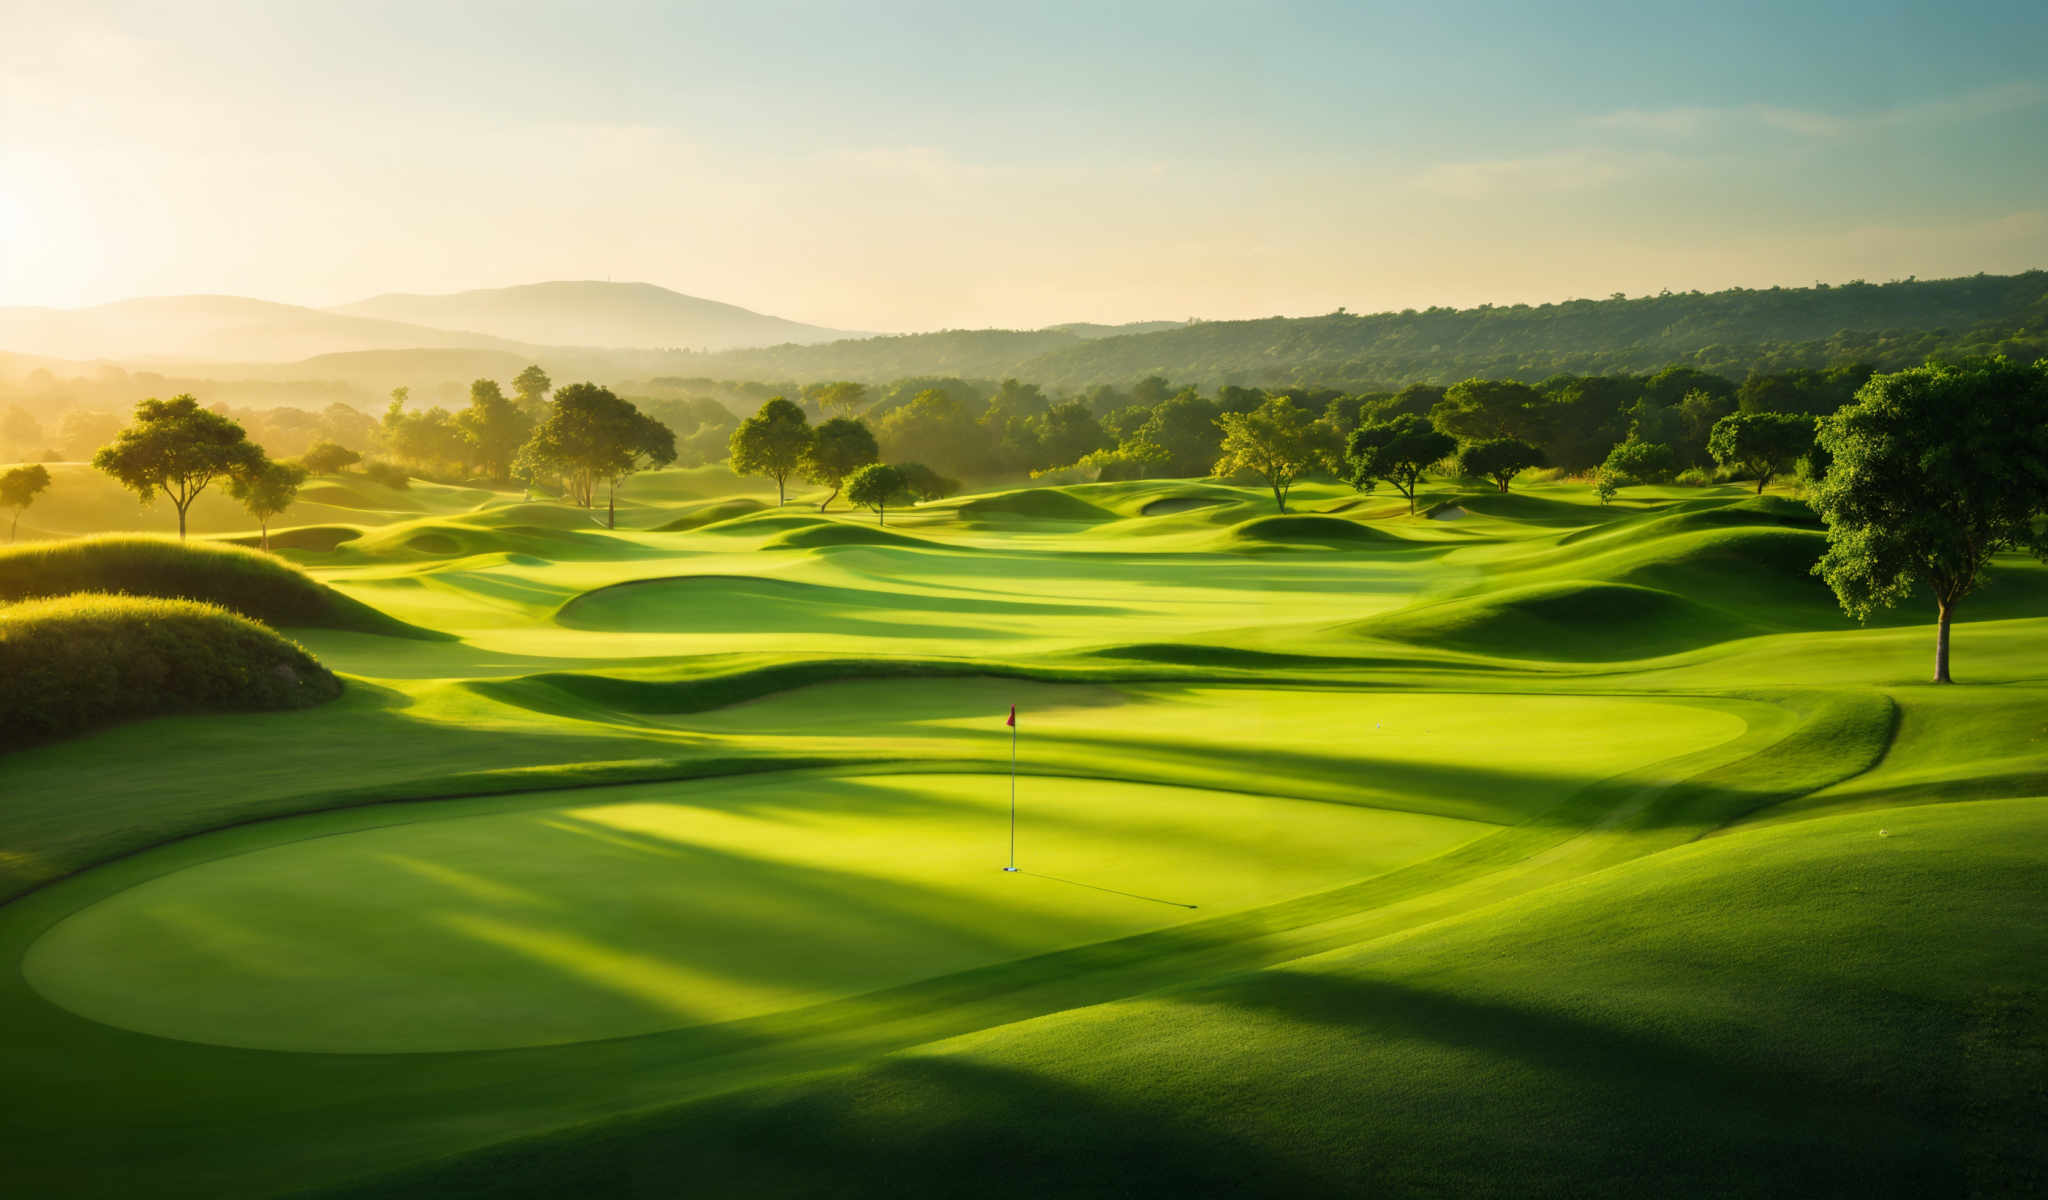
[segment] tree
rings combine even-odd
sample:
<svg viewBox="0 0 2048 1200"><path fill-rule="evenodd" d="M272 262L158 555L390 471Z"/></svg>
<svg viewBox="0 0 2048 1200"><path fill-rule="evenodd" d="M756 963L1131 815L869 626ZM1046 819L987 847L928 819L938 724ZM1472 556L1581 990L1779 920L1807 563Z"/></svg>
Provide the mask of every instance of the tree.
<svg viewBox="0 0 2048 1200"><path fill-rule="evenodd" d="M1346 452L1353 486L1368 493L1380 479L1390 483L1409 500L1411 516L1415 511L1415 493L1427 470L1456 449L1456 440L1439 430L1425 417L1403 414L1382 422L1368 422L1352 433Z"/></svg>
<svg viewBox="0 0 2048 1200"><path fill-rule="evenodd" d="M907 484L902 474L897 468L882 463L871 463L863 467L848 480L846 489L850 500L870 508L878 514L878 524L886 524L886 508L889 503L909 499Z"/></svg>
<svg viewBox="0 0 2048 1200"><path fill-rule="evenodd" d="M1548 400L1532 386L1511 380L1487 380L1474 378L1452 385L1430 411L1431 420L1436 429L1467 441L1513 438L1538 444L1548 437L1555 423Z"/></svg>
<svg viewBox="0 0 2048 1200"><path fill-rule="evenodd" d="M97 451L91 463L137 493L147 506L159 492L169 498L177 510L180 540L185 538L189 505L215 480L239 470L251 470L264 459L261 449L247 439L244 429L232 420L202 408L193 396L183 393L166 402L151 398L138 404L134 422L119 432L115 442Z"/></svg>
<svg viewBox="0 0 2048 1200"><path fill-rule="evenodd" d="M767 401L758 412L735 429L729 439L730 463L735 475L763 475L774 479L778 488L778 507L786 501L786 480L800 465L811 442L811 429L801 408L780 395Z"/></svg>
<svg viewBox="0 0 2048 1200"><path fill-rule="evenodd" d="M942 475L921 463L910 462L896 465L896 469L903 480L905 492L915 501L929 501L943 499L957 493L961 486L959 481Z"/></svg>
<svg viewBox="0 0 2048 1200"><path fill-rule="evenodd" d="M820 505L819 511L824 511L839 494L847 477L860 468L879 459L879 450L873 434L864 423L851 418L839 417L827 421L817 427L803 453L800 464L807 477L813 482L830 487L831 492Z"/></svg>
<svg viewBox="0 0 2048 1200"><path fill-rule="evenodd" d="M548 395L553 383L544 370L538 365L530 365L514 377L512 385L519 406L529 419L537 422L544 418Z"/></svg>
<svg viewBox="0 0 2048 1200"><path fill-rule="evenodd" d="M1219 456L1212 471L1217 477L1245 472L1259 476L1272 491L1279 512L1286 512L1286 495L1295 481L1306 471L1331 468L1336 439L1330 427L1316 423L1310 415L1284 396L1273 396L1249 413L1226 412L1214 420L1223 433Z"/></svg>
<svg viewBox="0 0 2048 1200"><path fill-rule="evenodd" d="M1511 479L1522 471L1546 465L1547 459L1542 449L1520 439L1504 438L1468 443L1458 452L1457 465L1461 474L1491 479L1502 493L1508 492Z"/></svg>
<svg viewBox="0 0 2048 1200"><path fill-rule="evenodd" d="M10 543L14 540L20 516L36 497L50 486L51 478L46 468L39 464L14 467L0 474L0 506L15 509L10 528Z"/></svg>
<svg viewBox="0 0 2048 1200"><path fill-rule="evenodd" d="M360 461L362 456L357 452L330 441L317 441L300 456L299 461L311 473L320 475L335 474Z"/></svg>
<svg viewBox="0 0 2048 1200"><path fill-rule="evenodd" d="M1815 436L1815 422L1812 416L1784 413L1760 413L1734 412L1715 421L1707 441L1708 449L1717 463L1738 468L1757 477L1757 494L1761 494L1773 475L1791 470L1796 462L1812 448Z"/></svg>
<svg viewBox="0 0 2048 1200"><path fill-rule="evenodd" d="M815 399L822 412L835 413L842 417L852 417L866 402L868 390L864 384L852 381L835 381L816 386Z"/></svg>
<svg viewBox="0 0 2048 1200"><path fill-rule="evenodd" d="M1596 490L1603 504L1610 502L1621 486L1669 482L1676 470L1676 456L1670 446L1661 443L1645 442L1633 438L1614 446L1596 473Z"/></svg>
<svg viewBox="0 0 2048 1200"><path fill-rule="evenodd" d="M1141 426L1124 440L1149 443L1164 450L1168 456L1160 474L1175 477L1200 476L1210 472L1219 455L1222 435L1215 406L1191 387L1157 403Z"/></svg>
<svg viewBox="0 0 2048 1200"><path fill-rule="evenodd" d="M557 391L547 418L538 425L518 456L517 467L523 478L559 477L566 481L572 500L583 508L592 508L596 483L605 481L608 491L606 528L615 528L616 492L629 475L649 466L666 465L676 458L674 435L669 428L601 386L586 382L566 386Z"/></svg>
<svg viewBox="0 0 2048 1200"><path fill-rule="evenodd" d="M470 405L454 418L475 455L476 461L490 478L500 480L508 478L512 461L531 432L533 421L504 396L495 380L477 379L470 385Z"/></svg>
<svg viewBox="0 0 2048 1200"><path fill-rule="evenodd" d="M1978 585L1993 553L2018 547L2048 559L2048 533L2038 523L2048 508L2048 359L2027 367L1996 358L1957 365L1932 365L1871 377L1851 404L1820 421L1817 441L1833 461L1811 499L1827 526L1828 548L1814 570L1831 586L1845 611L1859 619L1906 599L1917 584L1931 591L1938 610L1934 683L1950 683L1950 624L1959 602Z"/></svg>
<svg viewBox="0 0 2048 1200"><path fill-rule="evenodd" d="M1080 401L1069 401L1053 406L1044 413L1039 422L1040 442L1044 466L1062 466L1076 462L1085 455L1109 447L1110 440L1103 427L1087 403Z"/></svg>
<svg viewBox="0 0 2048 1200"><path fill-rule="evenodd" d="M307 469L299 465L265 459L259 463L232 473L229 479L229 491L260 524L262 550L268 552L268 521L288 509L295 499L297 491L308 475Z"/></svg>

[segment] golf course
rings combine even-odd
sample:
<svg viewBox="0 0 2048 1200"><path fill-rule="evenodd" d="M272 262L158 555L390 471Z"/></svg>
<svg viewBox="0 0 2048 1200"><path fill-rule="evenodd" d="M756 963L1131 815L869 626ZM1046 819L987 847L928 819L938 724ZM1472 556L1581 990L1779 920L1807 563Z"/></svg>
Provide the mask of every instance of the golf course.
<svg viewBox="0 0 2048 1200"><path fill-rule="evenodd" d="M2048 1049L2048 567L2001 556L1954 624L1955 687L1929 685L1931 604L1906 604L1859 626L1811 572L1826 535L1795 489L1635 487L1608 505L1585 484L1425 485L1416 500L1304 481L1281 516L1262 487L1175 479L986 491L876 514L776 495L715 466L636 476L608 530L581 508L480 487L316 477L236 596L181 594L274 626L341 687L262 713L191 708L37 740L0 757L1 1161L16 1196L1497 1194L2014 1194L2041 1186ZM138 543L88 538L161 522L83 464L59 464L17 550L89 574ZM192 507L190 553L255 560L247 516L211 494Z"/></svg>

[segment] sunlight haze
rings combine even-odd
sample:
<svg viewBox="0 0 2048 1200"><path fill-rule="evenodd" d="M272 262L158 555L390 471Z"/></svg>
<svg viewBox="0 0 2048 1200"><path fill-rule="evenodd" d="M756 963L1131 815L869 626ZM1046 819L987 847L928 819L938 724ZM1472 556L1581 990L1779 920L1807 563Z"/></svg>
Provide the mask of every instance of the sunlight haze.
<svg viewBox="0 0 2048 1200"><path fill-rule="evenodd" d="M303 5L28 5L15 0L0 19L0 305L77 306L142 295L222 293L326 307L390 291L445 292L556 279L638 280L834 329L890 331L1358 311L2029 269L2048 260L2048 89L2039 76L2048 9L1990 5L1966 26L1935 6L1813 5L1748 21L1676 6L1436 5L1430 15L1368 5L1128 5L1108 24L1099 6L1023 6L994 13L944 5L605 6Z"/></svg>

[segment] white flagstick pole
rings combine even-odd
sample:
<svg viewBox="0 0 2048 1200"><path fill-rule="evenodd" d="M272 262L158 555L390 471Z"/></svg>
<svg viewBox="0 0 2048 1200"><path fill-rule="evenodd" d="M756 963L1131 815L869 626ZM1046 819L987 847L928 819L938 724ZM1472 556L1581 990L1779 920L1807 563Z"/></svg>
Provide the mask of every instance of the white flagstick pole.
<svg viewBox="0 0 2048 1200"><path fill-rule="evenodd" d="M1017 871L1015 860L1016 826L1016 759L1017 731L1013 706L1011 715L1012 743L1012 756L1010 786L1010 862L1004 871L1013 873Z"/></svg>

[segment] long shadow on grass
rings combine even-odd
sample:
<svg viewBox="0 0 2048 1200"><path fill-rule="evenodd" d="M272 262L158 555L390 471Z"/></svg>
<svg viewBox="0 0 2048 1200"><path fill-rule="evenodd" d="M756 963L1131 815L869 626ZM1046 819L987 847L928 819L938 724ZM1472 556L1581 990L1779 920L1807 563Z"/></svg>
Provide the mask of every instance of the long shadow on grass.
<svg viewBox="0 0 2048 1200"><path fill-rule="evenodd" d="M329 1196L501 1197L726 1195L783 1196L995 1197L1262 1196L1318 1197L1342 1195L1327 1177L1253 1139L1222 1132L1190 1112L1174 1112L1057 1082L1041 1075L953 1058L921 1057L689 1105L618 1123L512 1144L420 1171L333 1193Z"/></svg>

